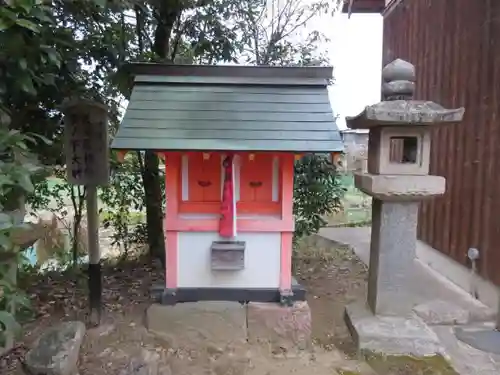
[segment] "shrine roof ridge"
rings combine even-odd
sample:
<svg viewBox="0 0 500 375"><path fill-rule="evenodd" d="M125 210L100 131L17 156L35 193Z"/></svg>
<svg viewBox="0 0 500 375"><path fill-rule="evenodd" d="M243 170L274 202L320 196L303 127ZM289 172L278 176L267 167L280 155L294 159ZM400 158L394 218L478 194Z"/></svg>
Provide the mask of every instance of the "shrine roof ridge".
<svg viewBox="0 0 500 375"><path fill-rule="evenodd" d="M235 84L240 85L244 84L253 85L312 85L327 86L333 75L333 67L318 66L308 67L286 66L258 66L236 65L191 65L148 63L130 63L123 67L123 71L134 77L135 83L143 83L152 84L157 83L170 84Z"/></svg>

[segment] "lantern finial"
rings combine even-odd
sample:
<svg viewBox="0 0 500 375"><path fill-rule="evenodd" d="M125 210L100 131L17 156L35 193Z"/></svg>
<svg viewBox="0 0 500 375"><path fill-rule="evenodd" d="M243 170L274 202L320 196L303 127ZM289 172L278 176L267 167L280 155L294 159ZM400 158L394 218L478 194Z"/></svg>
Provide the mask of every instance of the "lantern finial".
<svg viewBox="0 0 500 375"><path fill-rule="evenodd" d="M382 71L382 95L384 101L403 100L411 100L414 94L416 77L415 66L409 62L399 59L397 59L384 67Z"/></svg>

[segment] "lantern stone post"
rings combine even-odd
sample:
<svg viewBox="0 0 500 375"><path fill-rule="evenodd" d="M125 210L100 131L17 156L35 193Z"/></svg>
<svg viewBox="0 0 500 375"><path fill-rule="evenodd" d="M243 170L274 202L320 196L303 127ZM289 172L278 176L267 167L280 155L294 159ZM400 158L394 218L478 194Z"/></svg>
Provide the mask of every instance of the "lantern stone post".
<svg viewBox="0 0 500 375"><path fill-rule="evenodd" d="M368 317L410 317L414 306L405 286L411 283L416 253L418 212L420 201L444 194L446 181L444 177L429 175L431 137L430 132L432 126L459 123L464 116L464 109L446 109L434 102L413 100L415 81L415 69L412 64L398 59L386 66L382 72L382 89L383 101L368 107L358 116L346 118L347 126L352 129L369 129L368 160L367 173L355 173L355 186L365 193L373 197L371 242L369 266L367 303L360 308L367 310L363 312L351 306L346 309L346 320L351 331L355 331L362 326L366 328L366 324L357 324ZM363 332L355 332L355 336L360 336L358 341L362 340Z"/></svg>

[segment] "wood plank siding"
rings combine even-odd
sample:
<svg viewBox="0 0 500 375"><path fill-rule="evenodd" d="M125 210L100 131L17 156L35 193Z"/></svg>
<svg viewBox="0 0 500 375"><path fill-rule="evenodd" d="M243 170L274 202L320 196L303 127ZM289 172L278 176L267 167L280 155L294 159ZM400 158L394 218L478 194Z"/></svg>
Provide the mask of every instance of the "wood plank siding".
<svg viewBox="0 0 500 375"><path fill-rule="evenodd" d="M444 197L424 203L421 208L418 233L419 238L462 264L467 264L466 253L469 247L477 247L480 251L479 270L482 276L500 285L500 55L500 0L404 0L384 14L384 65L397 58L402 58L416 65L417 72L416 98L435 101L449 108L466 107L465 118L463 124L441 127L432 132L431 174L446 176L447 181L447 192Z"/></svg>

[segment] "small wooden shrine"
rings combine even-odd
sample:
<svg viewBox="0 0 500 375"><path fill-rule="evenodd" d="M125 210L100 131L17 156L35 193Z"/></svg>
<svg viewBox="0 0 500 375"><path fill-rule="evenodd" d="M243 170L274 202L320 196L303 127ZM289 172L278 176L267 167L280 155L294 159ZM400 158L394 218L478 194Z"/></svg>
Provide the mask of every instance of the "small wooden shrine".
<svg viewBox="0 0 500 375"><path fill-rule="evenodd" d="M342 151L343 147L328 98L327 85L332 73L332 67L305 67L183 66L179 65L131 64L129 68L135 79L127 111L111 146L123 154L129 150L155 150L165 161L166 194L167 200L165 211L166 279L162 287L161 302L167 304L208 300L277 302L289 303L305 299L305 291L292 277L291 263L294 226L293 201L294 161L304 153L334 153Z"/></svg>

